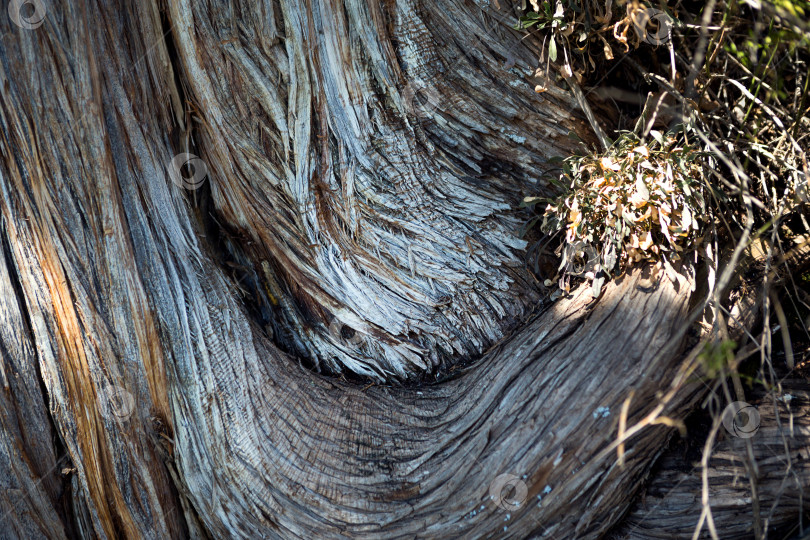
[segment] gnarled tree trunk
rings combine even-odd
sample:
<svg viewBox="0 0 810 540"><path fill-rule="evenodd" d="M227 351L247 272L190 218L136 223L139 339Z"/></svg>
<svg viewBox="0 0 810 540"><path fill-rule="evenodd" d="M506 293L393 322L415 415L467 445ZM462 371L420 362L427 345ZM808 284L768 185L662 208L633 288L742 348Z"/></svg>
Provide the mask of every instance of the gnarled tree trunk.
<svg viewBox="0 0 810 540"><path fill-rule="evenodd" d="M572 152L569 130L589 139L589 128L570 94L554 86L537 95L533 75L539 44L507 29L513 12L459 0L386 2L351 0L196 2L36 2L42 25L0 21L0 206L2 230L0 317L3 522L11 537L481 537L543 535L558 538L601 536L619 522L673 431L655 419L684 416L705 390L691 379L695 356L684 355L683 321L696 298L666 281L652 286L637 272L611 285L595 304L585 288L554 304L541 303L541 285L526 263L518 204L524 195L551 193L543 177L550 157ZM617 447L617 429L626 403L624 426L645 425ZM194 175L179 166L190 160Z"/></svg>

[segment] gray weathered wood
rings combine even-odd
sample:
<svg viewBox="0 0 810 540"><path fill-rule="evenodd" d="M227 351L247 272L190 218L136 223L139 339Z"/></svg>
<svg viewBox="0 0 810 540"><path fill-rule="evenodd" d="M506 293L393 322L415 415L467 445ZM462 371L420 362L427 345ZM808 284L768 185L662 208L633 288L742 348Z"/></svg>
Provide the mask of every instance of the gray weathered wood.
<svg viewBox="0 0 810 540"><path fill-rule="evenodd" d="M757 471L754 475L760 507L761 524L770 532L769 537L788 538L808 531L807 513L810 509L810 388L806 379L784 378L772 394L759 389L751 395L750 402L759 412L760 427L751 440ZM628 516L616 538L652 539L692 538L700 517L702 486L699 472L700 458L679 452L670 452L665 455L638 505ZM721 436L712 450L709 479L710 502L715 525L722 539L745 539L754 537L754 523L752 505L751 473L746 465L747 457L746 441L721 430ZM710 538L708 530L704 525L700 538Z"/></svg>
<svg viewBox="0 0 810 540"><path fill-rule="evenodd" d="M14 472L29 466L35 481L3 471L3 486L18 490L44 479L18 503L38 512L3 516L11 531L104 538L257 537L483 537L539 535L597 537L619 521L672 430L660 425L641 430L627 444L622 467L613 448L621 406L632 392L628 426L656 408L659 392L674 390L664 414L678 418L691 408L701 389L677 375L690 365L682 356L680 333L691 294L666 282L651 289L637 273L609 286L594 307L585 288L553 305L539 306L539 287L522 262L521 215L513 208L523 194L548 192L542 177L549 156L571 151L568 129L588 139L588 129L560 87L535 95L532 74L537 51L495 21L502 15L469 2L377 2L354 0L130 3L83 1L46 4L46 22L31 31L0 21L0 213L5 223L0 314L11 322L3 328L4 370L26 374L0 401L3 418L20 418L13 406L30 402L38 448L2 458ZM171 182L172 158L184 151L200 155L208 171L208 184L190 193ZM526 499L506 510L490 498L490 488L500 474L512 474L526 486ZM311 372L284 348L332 372L349 371L399 383L368 387ZM399 384L440 368L454 377L438 385ZM3 448L29 444L29 435L3 427ZM75 471L61 478L48 471L64 451ZM44 389L53 428L44 417ZM59 493L71 502L62 512Z"/></svg>
<svg viewBox="0 0 810 540"><path fill-rule="evenodd" d="M59 514L59 500L63 495L64 484L60 481L63 468L69 468L70 462L63 456L58 456L53 443L55 435L50 419L45 395L42 391L35 352L32 345L29 325L25 310L13 279L15 271L7 257L6 246L0 242L0 373L0 487L0 536L11 538L27 538L46 537L56 539L67 538L64 516Z"/></svg>

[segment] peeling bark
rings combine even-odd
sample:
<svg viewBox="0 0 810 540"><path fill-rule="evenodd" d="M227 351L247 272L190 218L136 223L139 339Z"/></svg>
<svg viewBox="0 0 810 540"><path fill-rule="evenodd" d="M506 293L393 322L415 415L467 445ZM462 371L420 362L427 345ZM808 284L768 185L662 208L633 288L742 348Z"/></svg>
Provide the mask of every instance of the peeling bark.
<svg viewBox="0 0 810 540"><path fill-rule="evenodd" d="M29 511L0 518L18 535L95 537L486 537L507 536L600 537L620 520L672 431L661 425L642 430L626 443L624 465L617 464L615 442L619 410L632 391L627 423L642 420L659 405L658 392L673 390L663 414L679 418L692 408L702 389L687 381L681 329L691 294L664 282L651 289L637 272L610 286L595 305L584 289L553 305L539 305L540 290L524 263L517 203L525 191L549 192L542 178L549 156L570 152L569 129L588 136L569 95L557 87L538 97L531 76L537 51L495 21L507 15L456 0L442 3L345 1L192 3L47 3L44 25L28 30L0 21L0 207L6 240L0 267L4 395L0 398L3 508L25 506ZM171 163L179 153L197 153L208 172L208 182L194 191L173 184ZM520 504L489 498L501 474L512 474L526 489ZM302 368L301 361L334 373L352 373L398 384L362 385ZM441 368L452 375L440 384L406 384ZM64 453L76 471L58 479Z"/></svg>
<svg viewBox="0 0 810 540"><path fill-rule="evenodd" d="M0 381L2 385L0 396L0 471L0 520L6 537L25 538L45 537L57 539L67 538L67 517L59 511L64 490L60 466L69 469L70 462L55 447L55 435L40 382L36 353L31 342L30 322L26 318L25 306L20 301L19 291L5 242L0 242L0 291L4 292L0 306ZM12 514L14 519L5 519Z"/></svg>
<svg viewBox="0 0 810 540"><path fill-rule="evenodd" d="M381 380L418 374L479 355L522 320L538 302L537 283L522 261L521 219L513 210L530 190L549 191L541 179L550 156L567 154L573 146L566 133L578 129L572 99L558 89L542 97L533 91L533 51L474 4L457 1L440 4L401 2L386 4L353 0L346 2L293 2L213 8L220 3L177 2L169 8L186 87L200 111L199 149L209 169L213 202L222 219L250 242L228 247L269 272L260 273L257 291L281 345L333 373L344 369Z"/></svg>

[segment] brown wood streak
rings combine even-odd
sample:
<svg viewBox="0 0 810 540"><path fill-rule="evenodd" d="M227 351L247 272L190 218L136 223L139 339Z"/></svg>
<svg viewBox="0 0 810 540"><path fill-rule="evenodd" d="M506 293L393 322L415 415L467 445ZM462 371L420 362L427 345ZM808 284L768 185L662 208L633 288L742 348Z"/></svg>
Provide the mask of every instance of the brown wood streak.
<svg viewBox="0 0 810 540"><path fill-rule="evenodd" d="M677 347L666 349L683 318L690 295L665 282L652 292L640 290L636 273L610 285L594 308L584 288L538 314L507 340L506 333L536 307L539 292L520 260L516 217L509 208L527 190L546 192L541 175L550 155L571 150L563 135L573 124L565 92L553 88L538 99L522 78L502 66L508 54L527 72L535 61L530 50L451 31L479 27L483 16L468 3L329 1L225 4L172 0L164 8L178 58L170 59L156 4L88 1L55 3L45 25L33 33L2 19L0 66L0 207L19 280L55 428L76 468L71 516L55 516L39 493L26 495L26 505L43 509L43 534L75 527L85 537L393 537L598 536L617 522L671 431L662 427L645 430L627 443L623 469L611 449L618 411L630 390L635 391L629 422L648 414L681 366ZM214 207L223 223L246 234L257 246L230 255L270 273L275 322L310 345L332 368L406 377L431 361L431 351L452 349L453 360L490 351L454 379L433 387L358 386L305 371L266 338L205 239L191 202L165 175L174 154L187 151L174 68L196 112L184 120L207 164ZM437 85L454 106L441 109L441 123L421 122L405 102L403 85L440 74L417 55L420 50L459 70ZM338 312L383 337L359 350L333 344L324 320L308 321L284 295L283 283L325 311ZM489 486L501 472L523 478L530 498L509 513L489 500ZM339 226L319 229L311 177L324 184L322 206L355 218L362 247ZM111 383L132 393L136 409L126 419L109 419L98 396ZM352 246L358 287L324 261L327 245ZM695 400L695 388L684 387L666 413L676 417ZM387 293L384 317L365 312L367 295ZM16 366L33 359L30 352L6 346ZM47 446L30 460L48 467L56 455ZM408 241L422 251L415 271L409 261ZM1 313L17 297L3 292ZM28 531L33 525L18 518L6 518ZM153 430L153 416L166 424L165 432ZM253 119L267 140L256 141ZM3 443L20 439L6 428Z"/></svg>
<svg viewBox="0 0 810 540"><path fill-rule="evenodd" d="M0 426L3 435L0 439L0 469L4 473L0 478L0 524L4 525L4 534L12 534L20 538L31 538L43 535L56 539L67 538L63 516L57 511L59 498L63 495L64 487L60 481L60 466L67 467L70 463L58 455L51 442L54 435L48 416L47 404L39 386L36 357L24 311L12 279L15 272L4 252L6 245L4 237L0 245L0 291L3 300L0 304ZM15 515L16 519L5 519L9 515Z"/></svg>
<svg viewBox="0 0 810 540"><path fill-rule="evenodd" d="M142 28L145 37L128 36L133 52L125 64L123 50L106 51L103 34L88 40L105 60L97 67L103 75L86 75L78 48L71 56L80 88L103 81L99 106L72 113L71 123L93 135L63 134L19 97L32 92L26 79L15 77L12 92L4 95L4 133L30 125L15 114L40 121L41 128L3 139L3 209L30 312L41 321L33 331L57 426L78 469L77 507L87 505L92 511L74 518L87 532L102 536L178 535L178 501L168 500L167 474L147 433L152 411L169 399L174 420L174 461L189 497L207 530L216 536L260 534L275 530L281 537L317 531L320 535L492 533L503 527L504 513L494 506L467 518L486 498L493 472L511 469L526 475L533 495L548 481L564 494L539 510L526 504L507 523L516 531L532 531L594 476L572 474L567 463L549 473L549 464L559 446L578 448L594 419L586 409L578 432L572 432L567 407L578 408L578 386L600 380L576 362L596 340L587 333L603 324L622 296L642 304L659 298L652 319L676 321L683 299L669 293L641 298L625 294L629 281L582 327L584 296L554 307L510 342L497 348L477 370L447 385L417 391L375 387L361 393L356 387L318 378L296 368L251 326L217 267L205 255L189 222L184 200L162 174L171 157L163 134L171 116L163 100L147 97L165 95L165 70L146 52L159 30L150 18L104 6L82 6L117 28L116 17L123 17L124 28ZM60 49L58 27L21 38L18 47L28 51L29 62L14 71L46 74L58 62L45 51ZM123 423L103 418L96 397L107 381L107 372L136 396L136 413ZM158 351L142 331L128 332L108 318L118 308L122 320L149 325L144 311L153 312L161 345ZM607 421L575 457L584 460L613 436ZM161 363L149 360L157 352L167 356L168 383L162 388ZM144 290L148 302L120 302L120 288L135 296ZM44 101L59 102L59 86L40 88ZM72 32L85 36L86 28L64 7ZM37 159L21 151L28 140L43 149ZM614 339L604 343L601 353L627 345ZM212 150L206 154L215 171L223 167ZM67 221L76 207L88 222ZM602 396L604 405L615 407L616 395ZM212 103L200 98L200 111L214 110ZM567 522L556 527L591 526ZM609 363L593 366L604 372ZM108 111L102 121L98 108ZM103 285L91 288L88 279Z"/></svg>
<svg viewBox="0 0 810 540"><path fill-rule="evenodd" d="M180 531L179 518L163 515L169 479L162 467L155 467L155 451L136 437L152 414L171 419L159 344L141 284L133 278L138 270L118 262L134 259L122 209L115 159L101 115L102 106L101 75L94 59L96 39L81 22L84 6L64 6L62 14L76 40L65 39L65 28L53 27L37 34L28 34L13 26L3 29L5 51L14 62L3 66L4 95L2 100L3 214L29 315L34 323L33 335L56 426L77 469L72 521L102 537L137 536L150 529L157 535ZM128 388L141 402L143 415L120 426L115 418L105 417L102 397L111 384ZM25 95L42 95L44 104L25 99ZM62 102L86 105L74 109L59 106ZM34 74L28 79L19 78L24 71ZM42 476L52 481L54 470ZM75 133L64 128L73 124Z"/></svg>

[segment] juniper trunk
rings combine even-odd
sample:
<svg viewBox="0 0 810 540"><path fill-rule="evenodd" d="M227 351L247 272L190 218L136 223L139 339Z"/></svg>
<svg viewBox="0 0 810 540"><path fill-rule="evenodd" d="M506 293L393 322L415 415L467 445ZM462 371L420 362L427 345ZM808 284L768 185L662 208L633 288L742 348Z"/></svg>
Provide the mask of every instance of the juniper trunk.
<svg viewBox="0 0 810 540"><path fill-rule="evenodd" d="M626 399L626 425L685 415L704 391L688 378L695 355L684 355L683 324L693 295L666 282L650 289L637 272L610 286L595 305L585 289L552 305L541 304L540 286L526 261L519 202L524 195L551 192L543 177L551 157L572 152L569 130L588 140L591 130L569 92L553 86L538 95L533 74L541 44L510 31L513 11L461 1L285 0L94 2L34 2L45 20L26 29L4 17L0 19L0 238L0 381L1 535L20 538L389 537L600 536L620 521L674 430L664 425L646 426L616 448L618 421ZM505 473L524 495L500 502L489 495ZM177 164L191 159L194 174Z"/></svg>

